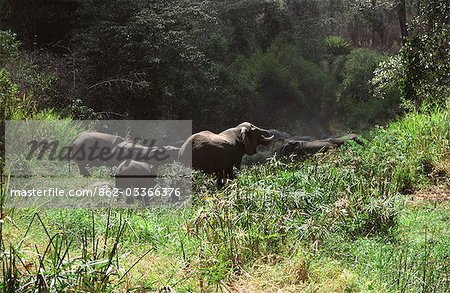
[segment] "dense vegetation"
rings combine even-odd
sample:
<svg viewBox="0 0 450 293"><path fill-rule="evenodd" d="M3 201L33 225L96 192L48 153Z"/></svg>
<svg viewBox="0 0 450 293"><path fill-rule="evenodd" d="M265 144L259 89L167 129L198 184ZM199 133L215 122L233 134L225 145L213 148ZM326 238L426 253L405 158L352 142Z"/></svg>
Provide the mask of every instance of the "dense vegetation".
<svg viewBox="0 0 450 293"><path fill-rule="evenodd" d="M256 1L245 0L213 1L189 1L65 0L53 1L5 0L0 2L0 101L1 108L0 173L4 176L4 122L8 119L193 119L194 131L202 129L220 130L247 120L259 126L318 136L350 130L365 130L365 145L347 144L341 151L315 155L303 163L280 161L273 158L264 163L248 166L224 189L217 189L213 180L199 173L195 175L193 204L186 209L134 210L130 209L98 210L74 210L4 209L9 181L2 175L0 191L0 288L4 291L80 291L159 290L164 286L181 291L237 290L271 292L280 288L287 291L389 291L449 292L450 207L448 201L418 200L417 191L427 186L440 185L447 200L450 174L450 4L444 0L417 1L359 0L324 1L314 0Z"/></svg>
<svg viewBox="0 0 450 293"><path fill-rule="evenodd" d="M0 6L0 29L7 30L2 33L1 63L22 92L29 95L38 109L53 108L75 118L154 119L193 119L195 129L219 129L247 120L264 127L277 127L309 133L332 132L330 127L351 128L369 126L397 114L403 96L416 102L442 95L448 82L448 4L444 1L412 1L404 3L410 27L404 48L396 56L402 42L399 25L403 22L398 11L403 1L317 1L313 0L271 1L230 0L219 3L212 1L168 1L160 2L115 0L111 1L69 0L38 2L27 0L4 0ZM374 71L383 60L385 64L374 75Z"/></svg>
<svg viewBox="0 0 450 293"><path fill-rule="evenodd" d="M217 190L213 179L200 174L195 177L195 195L193 204L186 209L134 210L130 209L98 210L70 210L56 209L44 212L38 209L5 210L2 243L8 252L3 258L4 290L31 290L35 288L54 290L115 291L120 288L157 290L166 286L182 291L216 290L241 286L246 290L270 291L273 287L296 290L405 291L445 292L449 290L448 250L450 243L448 202L438 205L405 195L418 187L448 178L450 137L450 107L439 109L430 109L426 114L414 113L385 127L373 130L365 146L351 144L343 151L319 155L303 163L284 163L274 159L266 164L246 168L225 190ZM412 198L416 205L405 205Z"/></svg>

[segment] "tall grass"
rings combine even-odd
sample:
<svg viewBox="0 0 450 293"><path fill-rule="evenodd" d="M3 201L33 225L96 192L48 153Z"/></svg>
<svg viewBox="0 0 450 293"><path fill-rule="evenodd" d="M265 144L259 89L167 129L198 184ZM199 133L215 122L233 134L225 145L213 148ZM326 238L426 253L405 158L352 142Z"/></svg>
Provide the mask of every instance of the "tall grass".
<svg viewBox="0 0 450 293"><path fill-rule="evenodd" d="M367 268L355 268L369 275L374 271L387 291L423 291L448 290L446 263L445 244L436 245L434 238L428 238L415 246L404 244L399 236L406 199L411 191L434 180L435 174L448 176L445 162L449 162L450 138L450 106L421 113L412 113L386 127L379 127L372 131L364 145L349 144L339 151L317 155L304 162L282 162L272 158L267 163L246 168L224 189L216 189L214 180L201 174L195 176L193 205L183 210L174 209L137 211L131 210L57 210L43 212L37 210L3 211L0 227L3 236L6 216L18 223L7 222L8 236L15 239L1 239L2 289L20 291L40 290L55 291L113 291L134 289L157 290L165 285L188 290L221 290L247 271L255 261L270 262L298 255L304 251L312 255L331 255L336 258L355 259L366 259ZM176 259L176 266L165 272L158 272L133 287L127 283L128 277L139 265L127 261L127 256L134 253L138 255L134 260L141 261L150 251ZM310 258L302 267L300 280L307 283L310 266ZM358 244L368 252L357 250ZM5 185L2 189L2 199L6 190ZM21 231L19 236L10 232Z"/></svg>
<svg viewBox="0 0 450 293"><path fill-rule="evenodd" d="M428 204L419 208L415 207L408 207L399 218L400 226L393 237L388 240L384 237L360 238L353 242L342 241L341 237L334 237L327 239L323 253L335 259L340 259L362 275L369 277L378 281L386 291L401 292L448 292L450 288L450 268L448 259L450 244L450 230L448 226L448 218L450 214L448 203L440 207Z"/></svg>
<svg viewBox="0 0 450 293"><path fill-rule="evenodd" d="M0 287L5 292L29 292L33 291L46 292L74 291L79 292L110 292L120 289L127 275L137 263L132 264L128 263L122 252L121 242L128 228L127 220L123 212L111 212L110 209L107 213L107 221L103 231L96 230L95 215L93 211L91 215L91 224L89 229L81 228L74 239L73 235L64 231L53 232L44 222L39 213L34 213L24 234L17 243L3 249L2 258L2 282ZM43 241L30 246L27 240L31 229L40 229L47 238ZM147 250L137 261L151 251ZM127 264L125 268L121 263Z"/></svg>
<svg viewBox="0 0 450 293"><path fill-rule="evenodd" d="M321 154L305 162L285 164L274 159L264 165L254 166L242 172L237 180L229 184L225 190L206 191L198 205L202 207L194 222L194 235L201 240L205 264L220 271L222 276L226 276L230 271L237 272L253 260L271 254L289 255L301 243L318 250L324 239L338 235L345 241L350 241L363 237L380 235L393 238L398 222L398 216L403 209L407 194L421 185L428 184L432 174L448 156L450 148L450 107L443 109L435 109L428 113L413 113L385 128L379 127L373 131L364 146L349 144L345 149L335 153Z"/></svg>

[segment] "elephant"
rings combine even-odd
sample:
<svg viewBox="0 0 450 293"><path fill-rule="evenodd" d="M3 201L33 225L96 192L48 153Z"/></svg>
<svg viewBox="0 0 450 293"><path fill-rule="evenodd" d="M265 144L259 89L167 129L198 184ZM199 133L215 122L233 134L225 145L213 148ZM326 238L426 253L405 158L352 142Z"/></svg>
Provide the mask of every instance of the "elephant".
<svg viewBox="0 0 450 293"><path fill-rule="evenodd" d="M292 134L288 132L281 131L276 129L269 129L267 130L271 135L275 136L273 138L273 140L283 139L287 139L293 136L292 135Z"/></svg>
<svg viewBox="0 0 450 293"><path fill-rule="evenodd" d="M113 149L116 145L125 141L122 137L114 135L93 131L86 131L77 135L73 140L69 146L70 152L70 159L76 162L78 166L81 175L90 176L90 173L87 167L98 166L105 166L112 167L116 164Z"/></svg>
<svg viewBox="0 0 450 293"><path fill-rule="evenodd" d="M322 152L337 148L343 145L348 141L352 140L359 144L363 144L359 136L353 133L341 137L335 138L330 138L318 140L309 141L299 140L300 141L289 140L285 142L280 151L280 157L285 157L294 154L300 159L301 159L309 155L314 154L318 152Z"/></svg>
<svg viewBox="0 0 450 293"><path fill-rule="evenodd" d="M132 203L136 193L140 195L144 193L140 190L143 188L147 189L148 188L154 187L155 183L156 173L155 169L152 165L145 162L136 161L131 159L128 159L119 164L116 170L115 177L116 184L116 188L122 191L122 195L126 197L126 203Z"/></svg>
<svg viewBox="0 0 450 293"><path fill-rule="evenodd" d="M262 145L258 146L258 152L260 152L273 153L276 148L279 144L287 139L292 136L292 134L288 132L281 131L276 129L269 129L267 130L272 136L273 134L273 138L271 141L268 145Z"/></svg>
<svg viewBox="0 0 450 293"><path fill-rule="evenodd" d="M223 187L225 179L234 179L233 167L240 168L243 154L252 155L256 153L256 147L261 144L266 145L270 143L273 137L267 130L259 128L248 122L244 122L233 128L230 128L218 134L208 131L204 131L191 135L182 146L179 152L179 160L184 164L188 166L192 159L192 169L200 170L207 174L212 174L216 175L218 187Z"/></svg>
<svg viewBox="0 0 450 293"><path fill-rule="evenodd" d="M333 144L337 147L339 147L346 143L348 141L353 141L360 145L363 143L359 136L355 134L352 133L341 137L335 138L331 138L320 140L323 141L329 142Z"/></svg>
<svg viewBox="0 0 450 293"><path fill-rule="evenodd" d="M298 135L296 135L291 137L290 136L289 140L296 141L313 141L318 139L312 136Z"/></svg>
<svg viewBox="0 0 450 293"><path fill-rule="evenodd" d="M324 152L335 148L335 145L327 141L316 140L314 141L287 141L281 149L279 156L282 157L288 157L292 155L295 155L297 159L303 159L308 156L320 152Z"/></svg>
<svg viewBox="0 0 450 293"><path fill-rule="evenodd" d="M271 144L271 150L272 154L276 154L275 153L279 154L284 145L292 141L303 141L307 142L315 140L317 140L313 137L309 136L302 136L296 135L288 138L280 138L276 140L274 140Z"/></svg>
<svg viewBox="0 0 450 293"><path fill-rule="evenodd" d="M121 161L128 159L150 163L157 169L161 165L165 163L171 163L177 159L180 148L172 146L147 146L136 143L130 140L128 140L118 144L114 147L113 152L116 156L117 160Z"/></svg>
<svg viewBox="0 0 450 293"><path fill-rule="evenodd" d="M168 156L167 160L166 158L165 160L167 163L171 163L178 160L178 156L180 149L179 147L171 146L162 146L160 147L163 151L164 149L164 154Z"/></svg>

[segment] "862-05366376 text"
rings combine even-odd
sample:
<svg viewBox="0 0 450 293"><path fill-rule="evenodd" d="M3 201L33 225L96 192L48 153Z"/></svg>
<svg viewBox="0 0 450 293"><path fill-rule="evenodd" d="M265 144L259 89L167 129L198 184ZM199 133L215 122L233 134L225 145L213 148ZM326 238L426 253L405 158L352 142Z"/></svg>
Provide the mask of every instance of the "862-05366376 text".
<svg viewBox="0 0 450 293"><path fill-rule="evenodd" d="M51 188L39 189L10 189L10 197L66 197L64 196L73 197L117 197L122 196L133 197L169 197L173 196L178 197L182 196L180 188L157 187L144 188L140 187L141 188L132 187L120 189L118 188L109 188L95 187L92 189L64 189L49 187Z"/></svg>

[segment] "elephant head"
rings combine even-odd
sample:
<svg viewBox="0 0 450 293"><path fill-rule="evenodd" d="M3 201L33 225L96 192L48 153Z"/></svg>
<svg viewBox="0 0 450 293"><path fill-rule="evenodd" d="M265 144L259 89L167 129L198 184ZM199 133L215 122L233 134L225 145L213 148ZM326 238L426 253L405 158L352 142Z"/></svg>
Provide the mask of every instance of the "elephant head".
<svg viewBox="0 0 450 293"><path fill-rule="evenodd" d="M249 122L245 122L236 127L240 129L240 134L245 150L246 155L252 155L256 153L256 147L261 144L262 145L268 145L271 141L275 135L272 135L266 130L259 128Z"/></svg>

